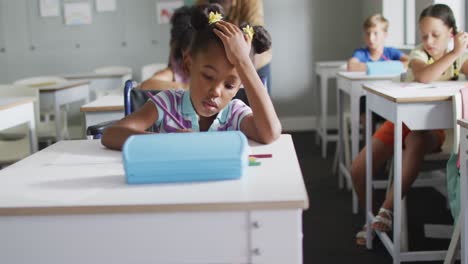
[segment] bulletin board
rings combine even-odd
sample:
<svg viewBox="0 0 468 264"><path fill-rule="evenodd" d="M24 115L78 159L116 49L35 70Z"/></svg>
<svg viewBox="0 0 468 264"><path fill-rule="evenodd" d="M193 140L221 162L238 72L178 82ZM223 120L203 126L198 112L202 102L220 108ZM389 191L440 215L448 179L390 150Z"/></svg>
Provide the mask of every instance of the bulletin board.
<svg viewBox="0 0 468 264"><path fill-rule="evenodd" d="M51 50L74 49L94 49L115 48L116 46L123 47L127 46L127 39L125 29L126 12L125 5L132 1L117 0L117 9L113 12L96 12L95 4L95 0L60 0L61 10L60 16L48 17L41 17L40 12L40 5L38 0L27 0L26 26L28 42L30 50ZM80 2L89 2L91 7L92 23L88 25L66 25L64 16L63 7L64 3L78 3Z"/></svg>

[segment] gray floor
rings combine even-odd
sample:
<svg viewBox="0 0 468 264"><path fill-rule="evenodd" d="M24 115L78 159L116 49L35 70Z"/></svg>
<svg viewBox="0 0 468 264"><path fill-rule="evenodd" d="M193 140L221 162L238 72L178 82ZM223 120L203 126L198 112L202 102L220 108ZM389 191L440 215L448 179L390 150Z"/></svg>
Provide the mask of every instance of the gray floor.
<svg viewBox="0 0 468 264"><path fill-rule="evenodd" d="M315 144L315 136L313 132L305 132L303 133L293 133L293 138L309 197L310 207L303 215L303 229L304 237L303 241L304 263L391 263L391 258L381 243L376 238L373 251L355 245L354 235L364 222L363 214L353 215L351 211L351 193L345 190L338 190L337 177L331 173L332 162L335 145L330 142L327 159L321 159L319 146ZM445 198L432 188L415 188L410 191L407 201L408 205L408 221L410 250L439 250L448 248L449 240L443 239L432 239L424 238L423 223L442 224L451 224L453 221L449 211L447 210ZM375 200L382 201L384 191L377 191ZM433 263L443 263L441 262L429 262ZM430 200L430 207L427 205Z"/></svg>

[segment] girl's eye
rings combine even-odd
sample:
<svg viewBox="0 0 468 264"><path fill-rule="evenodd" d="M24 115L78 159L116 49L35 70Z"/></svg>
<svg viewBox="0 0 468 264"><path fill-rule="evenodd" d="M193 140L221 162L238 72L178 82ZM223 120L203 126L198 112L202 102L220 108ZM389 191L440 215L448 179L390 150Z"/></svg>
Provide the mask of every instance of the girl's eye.
<svg viewBox="0 0 468 264"><path fill-rule="evenodd" d="M227 83L226 85L225 83L225 87L228 89L234 89L234 85L230 84Z"/></svg>
<svg viewBox="0 0 468 264"><path fill-rule="evenodd" d="M206 74L202 74L202 75L205 79L210 81L214 79L212 76Z"/></svg>

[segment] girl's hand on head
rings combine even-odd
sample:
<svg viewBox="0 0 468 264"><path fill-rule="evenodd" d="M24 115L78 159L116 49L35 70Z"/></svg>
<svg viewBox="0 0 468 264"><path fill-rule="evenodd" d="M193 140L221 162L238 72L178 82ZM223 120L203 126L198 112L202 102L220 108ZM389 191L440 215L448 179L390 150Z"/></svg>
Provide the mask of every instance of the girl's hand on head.
<svg viewBox="0 0 468 264"><path fill-rule="evenodd" d="M458 56L462 55L465 51L465 50L468 46L468 33L462 31L462 32L457 33L454 37L454 48L453 52Z"/></svg>
<svg viewBox="0 0 468 264"><path fill-rule="evenodd" d="M237 65L240 61L245 60L250 60L249 56L251 48L251 43L247 36L243 33L239 27L233 24L229 23L225 21L218 21L214 30L214 32L221 40L225 48L226 54L228 59L232 64Z"/></svg>

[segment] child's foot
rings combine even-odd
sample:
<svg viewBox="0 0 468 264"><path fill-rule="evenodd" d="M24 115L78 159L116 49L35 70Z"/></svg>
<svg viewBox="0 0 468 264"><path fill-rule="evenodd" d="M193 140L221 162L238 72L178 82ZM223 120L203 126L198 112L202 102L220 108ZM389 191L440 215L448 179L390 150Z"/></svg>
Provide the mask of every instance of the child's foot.
<svg viewBox="0 0 468 264"><path fill-rule="evenodd" d="M384 208L380 208L378 214L373 221L371 226L373 230L383 232L390 232L392 229L392 223L393 215L392 211L389 210Z"/></svg>
<svg viewBox="0 0 468 264"><path fill-rule="evenodd" d="M367 225L364 225L362 228L362 230L356 233L355 240L356 238L356 244L359 246L366 246L366 237ZM374 236L374 232L372 232L372 240Z"/></svg>

